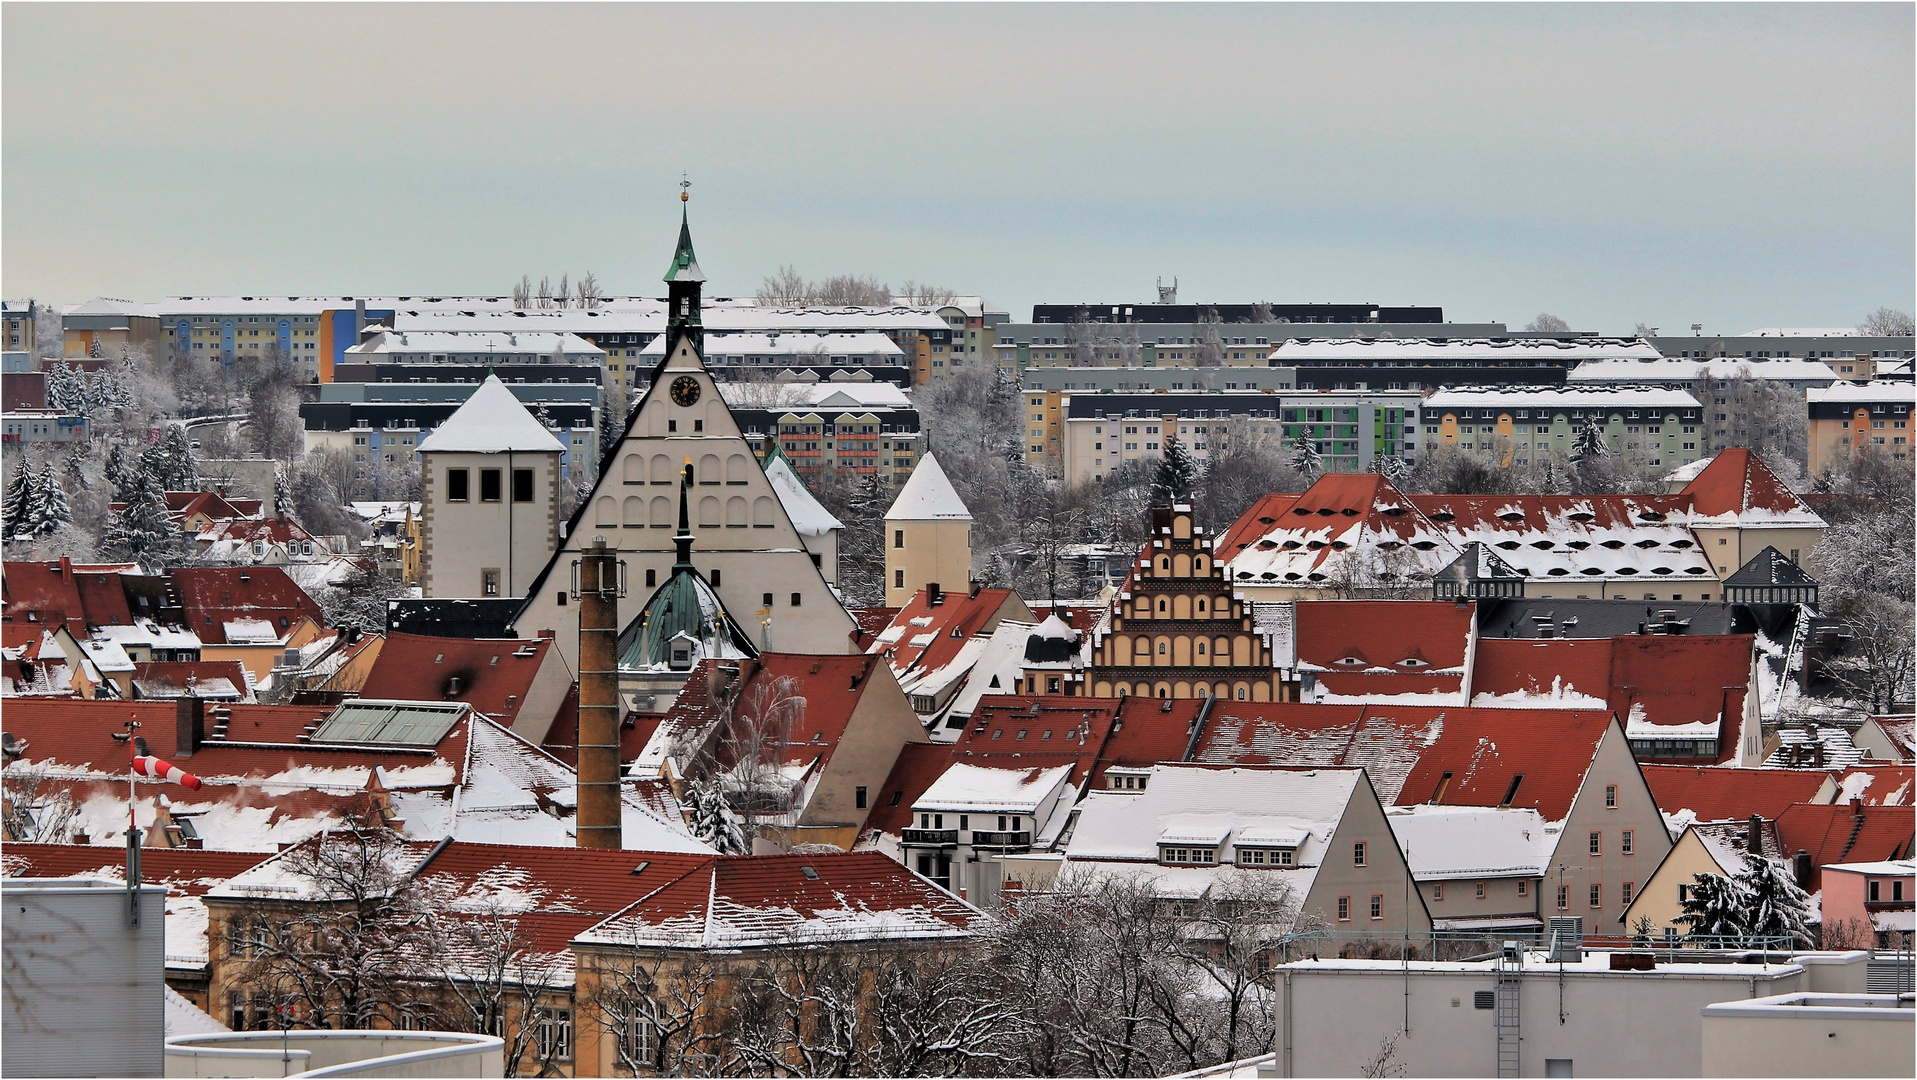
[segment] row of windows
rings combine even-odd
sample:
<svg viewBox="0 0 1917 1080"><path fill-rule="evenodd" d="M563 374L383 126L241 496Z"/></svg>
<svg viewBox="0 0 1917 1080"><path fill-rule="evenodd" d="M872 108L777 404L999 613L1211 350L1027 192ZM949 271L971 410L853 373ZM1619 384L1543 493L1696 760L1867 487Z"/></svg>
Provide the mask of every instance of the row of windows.
<svg viewBox="0 0 1917 1080"><path fill-rule="evenodd" d="M1594 909L1603 907L1602 897L1603 889L1601 883L1591 883L1588 887L1588 906ZM1569 908L1570 885L1558 885L1556 891L1555 905L1558 910L1565 910ZM1635 895L1635 882L1625 880L1620 887L1620 903L1625 906L1630 905ZM1684 899L1688 886L1679 885L1680 901Z"/></svg>
<svg viewBox="0 0 1917 1080"><path fill-rule="evenodd" d="M446 473L447 500L451 502L467 502L471 501L470 470L465 468L449 468ZM479 469L479 502L502 502L503 470L496 468ZM512 502L517 503L530 503L534 501L534 470L514 468L512 472Z"/></svg>

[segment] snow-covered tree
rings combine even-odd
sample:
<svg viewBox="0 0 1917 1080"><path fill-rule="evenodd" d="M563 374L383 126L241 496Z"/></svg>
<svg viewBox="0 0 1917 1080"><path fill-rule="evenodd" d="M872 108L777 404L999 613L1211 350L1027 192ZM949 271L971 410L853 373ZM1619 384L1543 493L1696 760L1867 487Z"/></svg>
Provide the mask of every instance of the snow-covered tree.
<svg viewBox="0 0 1917 1080"><path fill-rule="evenodd" d="M1384 476L1395 485L1401 483L1411 470L1410 465L1401 457L1393 455L1382 455L1374 458L1369 471Z"/></svg>
<svg viewBox="0 0 1917 1080"><path fill-rule="evenodd" d="M57 363L46 371L45 385L47 406L62 412L84 414L87 410L87 392L82 375L66 363Z"/></svg>
<svg viewBox="0 0 1917 1080"><path fill-rule="evenodd" d="M1682 910L1675 921L1685 926L1689 936L1712 938L1744 937L1750 932L1746 919L1746 908L1742 888L1735 879L1713 874L1695 874L1682 903Z"/></svg>
<svg viewBox="0 0 1917 1080"><path fill-rule="evenodd" d="M113 489L114 501L126 502L136 487L134 480L139 470L137 456L127 453L126 446L116 441L111 444L103 469L103 474Z"/></svg>
<svg viewBox="0 0 1917 1080"><path fill-rule="evenodd" d="M162 562L178 550L180 537L168 514L163 492L152 475L137 468L130 479L123 509L109 520L101 536L102 547L114 558L138 560L145 563Z"/></svg>
<svg viewBox="0 0 1917 1080"><path fill-rule="evenodd" d="M704 783L688 785L686 792L691 831L693 835L709 844L722 854L740 854L749 853L746 840L737 818L716 785Z"/></svg>
<svg viewBox="0 0 1917 1080"><path fill-rule="evenodd" d="M1596 417L1592 417L1579 429L1574 439L1572 458L1573 462L1581 462L1605 457L1611 454L1611 449L1606 440L1604 431Z"/></svg>
<svg viewBox="0 0 1917 1080"><path fill-rule="evenodd" d="M1787 937L1807 949L1814 945L1810 929L1809 895L1795 883L1792 871L1784 864L1768 859L1757 853L1745 851L1744 863L1735 880L1742 897L1744 914L1743 921L1748 933L1763 937Z"/></svg>
<svg viewBox="0 0 1917 1080"><path fill-rule="evenodd" d="M158 452L158 459L164 463L164 469L156 472L156 477L161 481L164 490L179 491L197 490L199 486L197 467L184 426L169 423L160 441L155 448Z"/></svg>
<svg viewBox="0 0 1917 1080"><path fill-rule="evenodd" d="M284 463L275 467L273 502L275 516L281 518L290 518L293 512L293 499L291 485Z"/></svg>
<svg viewBox="0 0 1917 1080"><path fill-rule="evenodd" d="M1885 307L1881 307L1866 318L1857 328L1859 333L1870 336L1911 336L1917 324L1909 313Z"/></svg>
<svg viewBox="0 0 1917 1080"><path fill-rule="evenodd" d="M1164 505L1189 502L1193 490L1199 479L1199 470L1196 461L1175 434L1168 430L1163 443L1163 451L1153 482L1152 497L1155 505Z"/></svg>
<svg viewBox="0 0 1917 1080"><path fill-rule="evenodd" d="M43 468L36 481L33 501L22 523L23 530L37 539L48 537L72 521L72 512L64 489L50 460Z"/></svg>
<svg viewBox="0 0 1917 1080"><path fill-rule="evenodd" d="M1291 468L1310 479L1315 479L1323 470L1323 461L1308 427L1300 430L1290 449L1287 461Z"/></svg>
<svg viewBox="0 0 1917 1080"><path fill-rule="evenodd" d="M1540 332L1561 333L1570 332L1570 326L1563 318L1547 313L1541 313L1525 327L1527 332Z"/></svg>
<svg viewBox="0 0 1917 1080"><path fill-rule="evenodd" d="M10 458L12 473L5 490L4 504L0 506L0 538L11 540L17 534L30 533L32 511L38 500L36 476L24 453Z"/></svg>

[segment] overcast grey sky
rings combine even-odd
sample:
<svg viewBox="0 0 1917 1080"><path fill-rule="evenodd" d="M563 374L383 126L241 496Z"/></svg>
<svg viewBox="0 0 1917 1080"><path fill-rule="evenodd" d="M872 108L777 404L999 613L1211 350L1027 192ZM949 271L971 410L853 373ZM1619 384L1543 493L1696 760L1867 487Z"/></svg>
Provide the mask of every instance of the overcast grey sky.
<svg viewBox="0 0 1917 1080"><path fill-rule="evenodd" d="M1176 274L1185 300L1439 304L1451 319L1522 322L1547 309L1582 329L1628 332L1636 322L1730 333L1765 325L1849 325L1877 306L1913 307L1913 5L1043 6L7 5L0 9L0 272L5 293L67 303L102 295L148 300L171 294L502 293L520 276L594 271L611 292L655 294L673 244L680 171L693 177L693 232L712 293L749 295L776 266L926 280L990 298L1024 320L1033 301L1141 301Z"/></svg>

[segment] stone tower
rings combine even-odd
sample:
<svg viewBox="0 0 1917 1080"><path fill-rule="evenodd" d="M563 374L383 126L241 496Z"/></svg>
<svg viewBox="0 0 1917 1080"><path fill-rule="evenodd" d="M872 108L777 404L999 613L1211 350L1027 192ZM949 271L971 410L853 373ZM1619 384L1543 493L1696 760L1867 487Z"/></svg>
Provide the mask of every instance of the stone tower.
<svg viewBox="0 0 1917 1080"><path fill-rule="evenodd" d="M972 554L970 543L971 515L933 455L929 452L923 456L885 516L886 591L885 605L901 609L921 589L934 583L944 590L966 590L971 576Z"/></svg>
<svg viewBox="0 0 1917 1080"><path fill-rule="evenodd" d="M421 526L421 586L425 597L502 598L523 596L554 554L558 527L561 443L534 417L497 376L488 376L470 398L418 445L422 467Z"/></svg>

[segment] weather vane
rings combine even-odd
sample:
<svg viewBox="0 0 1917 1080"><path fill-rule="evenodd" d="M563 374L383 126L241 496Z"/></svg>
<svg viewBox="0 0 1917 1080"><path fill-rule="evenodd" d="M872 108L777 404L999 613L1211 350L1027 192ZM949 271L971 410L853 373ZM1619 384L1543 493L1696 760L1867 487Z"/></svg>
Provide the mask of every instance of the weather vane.
<svg viewBox="0 0 1917 1080"><path fill-rule="evenodd" d="M686 173L682 172L682 179L679 185L682 189L681 197L683 202L689 201L689 191L690 183Z"/></svg>

